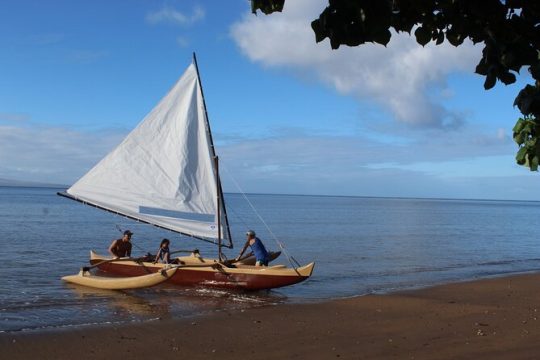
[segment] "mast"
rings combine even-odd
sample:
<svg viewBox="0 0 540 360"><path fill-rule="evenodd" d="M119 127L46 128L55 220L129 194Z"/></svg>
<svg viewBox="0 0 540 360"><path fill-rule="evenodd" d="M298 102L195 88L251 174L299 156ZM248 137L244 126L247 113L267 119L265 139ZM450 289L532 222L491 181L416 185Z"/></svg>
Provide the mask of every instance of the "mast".
<svg viewBox="0 0 540 360"><path fill-rule="evenodd" d="M217 191L217 217L218 239L218 258L221 262L222 258L222 245L221 222L221 204L220 193L221 192ZM218 156L214 156L214 160L216 172L216 183L218 190L220 185L219 182L219 161Z"/></svg>
<svg viewBox="0 0 540 360"><path fill-rule="evenodd" d="M222 255L221 250L222 246L221 221L221 208L223 211L223 218L225 222L225 226L230 245L227 247L233 248L232 236L231 235L222 188L219 175L219 166L211 131L205 99L201 81L195 52L193 52L193 61L196 71L198 80L200 87L205 115L206 126L210 142L211 154L214 161L217 190L217 208L218 236L218 246L219 258L221 261Z"/></svg>

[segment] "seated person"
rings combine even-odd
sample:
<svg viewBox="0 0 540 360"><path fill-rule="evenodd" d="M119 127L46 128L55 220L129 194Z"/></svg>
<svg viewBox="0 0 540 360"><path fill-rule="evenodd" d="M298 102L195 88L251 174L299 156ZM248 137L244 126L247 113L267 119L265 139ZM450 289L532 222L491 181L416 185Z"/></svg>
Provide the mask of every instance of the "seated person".
<svg viewBox="0 0 540 360"><path fill-rule="evenodd" d="M169 248L170 240L165 238L161 241L157 254L155 258L154 263L160 262L165 264L169 264L176 263L176 261L175 260L171 261Z"/></svg>
<svg viewBox="0 0 540 360"><path fill-rule="evenodd" d="M129 229L123 232L123 236L121 239L117 239L112 242L108 250L110 254L117 258L124 257L130 257L131 255L132 245L130 241L133 234Z"/></svg>
<svg viewBox="0 0 540 360"><path fill-rule="evenodd" d="M246 231L247 240L239 255L235 259L235 261L238 261L246 250L249 245L256 257L256 262L255 266L268 266L269 259L269 255L261 240L258 238L253 230Z"/></svg>

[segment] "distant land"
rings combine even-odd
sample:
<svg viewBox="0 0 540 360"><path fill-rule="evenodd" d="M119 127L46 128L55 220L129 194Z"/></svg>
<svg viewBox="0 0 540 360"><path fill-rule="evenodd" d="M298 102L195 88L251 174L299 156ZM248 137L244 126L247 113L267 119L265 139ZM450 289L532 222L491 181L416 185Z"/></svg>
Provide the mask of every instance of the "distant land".
<svg viewBox="0 0 540 360"><path fill-rule="evenodd" d="M26 181L16 180L10 179L0 178L0 186L13 187L40 187L63 188L67 188L68 186L61 184L57 184L38 182Z"/></svg>

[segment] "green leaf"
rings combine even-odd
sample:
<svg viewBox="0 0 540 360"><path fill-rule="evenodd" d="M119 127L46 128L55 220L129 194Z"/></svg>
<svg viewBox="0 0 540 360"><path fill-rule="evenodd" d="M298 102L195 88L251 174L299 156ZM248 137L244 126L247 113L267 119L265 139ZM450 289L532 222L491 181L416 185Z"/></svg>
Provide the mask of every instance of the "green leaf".
<svg viewBox="0 0 540 360"><path fill-rule="evenodd" d="M527 135L531 133L533 130L534 124L530 121L525 121L524 126L522 130L522 132L526 133Z"/></svg>
<svg viewBox="0 0 540 360"><path fill-rule="evenodd" d="M321 24L320 20L314 20L313 22L312 20L311 26L315 34L316 40L317 44L318 43L324 40L327 36L327 34L324 28Z"/></svg>
<svg viewBox="0 0 540 360"><path fill-rule="evenodd" d="M430 31L425 27L421 26L416 29L415 34L417 42L421 45L424 46L431 41L431 31Z"/></svg>
<svg viewBox="0 0 540 360"><path fill-rule="evenodd" d="M525 141L525 146L529 148L533 148L536 144L537 138L532 138Z"/></svg>
<svg viewBox="0 0 540 360"><path fill-rule="evenodd" d="M447 31L446 36L447 39L450 43L451 44L456 47L462 44L465 38L455 31Z"/></svg>
<svg viewBox="0 0 540 360"><path fill-rule="evenodd" d="M540 63L538 63L531 66L530 65L529 71L532 76L535 80L540 80Z"/></svg>
<svg viewBox="0 0 540 360"><path fill-rule="evenodd" d="M390 40L391 38L391 33L387 28L385 31L381 31L374 35L373 37L373 41L382 45L386 46Z"/></svg>
<svg viewBox="0 0 540 360"><path fill-rule="evenodd" d="M335 37L330 37L330 40L331 48L334 50L338 49L341 44L341 42Z"/></svg>
<svg viewBox="0 0 540 360"><path fill-rule="evenodd" d="M539 157L535 155L529 162L530 170L533 171L538 171L539 159Z"/></svg>
<svg viewBox="0 0 540 360"><path fill-rule="evenodd" d="M487 75L488 71L488 67L486 61L482 58L476 67L475 72L478 74L483 75Z"/></svg>
<svg viewBox="0 0 540 360"><path fill-rule="evenodd" d="M521 146L524 142L526 137L526 134L523 132L517 132L519 133L514 133L514 134L513 138L516 143Z"/></svg>
<svg viewBox="0 0 540 360"><path fill-rule="evenodd" d="M525 121L523 118L519 118L516 123L513 129L511 130L515 133L519 133L523 128L525 123Z"/></svg>
<svg viewBox="0 0 540 360"><path fill-rule="evenodd" d="M540 113L540 87L533 86L528 84L519 93L514 102L514 106L517 106L521 112L525 115L534 114Z"/></svg>
<svg viewBox="0 0 540 360"><path fill-rule="evenodd" d="M439 45L443 43L445 38L444 33L443 31L439 31L438 35L437 33L436 45Z"/></svg>
<svg viewBox="0 0 540 360"><path fill-rule="evenodd" d="M516 160L517 164L522 165L524 165L526 161L527 149L526 147L521 147L517 153L516 158Z"/></svg>
<svg viewBox="0 0 540 360"><path fill-rule="evenodd" d="M484 83L484 86L485 90L488 90L494 87L496 83L496 78L495 74L491 73L488 73L488 75L486 75L486 79Z"/></svg>
<svg viewBox="0 0 540 360"><path fill-rule="evenodd" d="M505 85L508 85L513 83L517 80L516 79L515 75L507 71L500 73L498 77Z"/></svg>

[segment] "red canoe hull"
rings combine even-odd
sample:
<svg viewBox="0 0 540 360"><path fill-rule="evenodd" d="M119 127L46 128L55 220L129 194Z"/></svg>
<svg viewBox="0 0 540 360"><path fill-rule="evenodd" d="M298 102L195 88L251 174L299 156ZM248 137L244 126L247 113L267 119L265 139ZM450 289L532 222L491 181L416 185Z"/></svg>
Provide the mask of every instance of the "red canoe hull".
<svg viewBox="0 0 540 360"><path fill-rule="evenodd" d="M294 284L304 281L312 274L310 270L309 275L303 276L299 274L289 275L256 274L252 273L236 272L232 269L224 267L215 268L191 268L179 268L176 272L168 281L168 283L184 286L201 286L232 289L257 290L277 288ZM102 271L121 276L138 276L156 272L162 269L164 265L158 264L146 263L128 264L120 262L109 262L97 266ZM101 260L91 260L91 264L97 264Z"/></svg>

